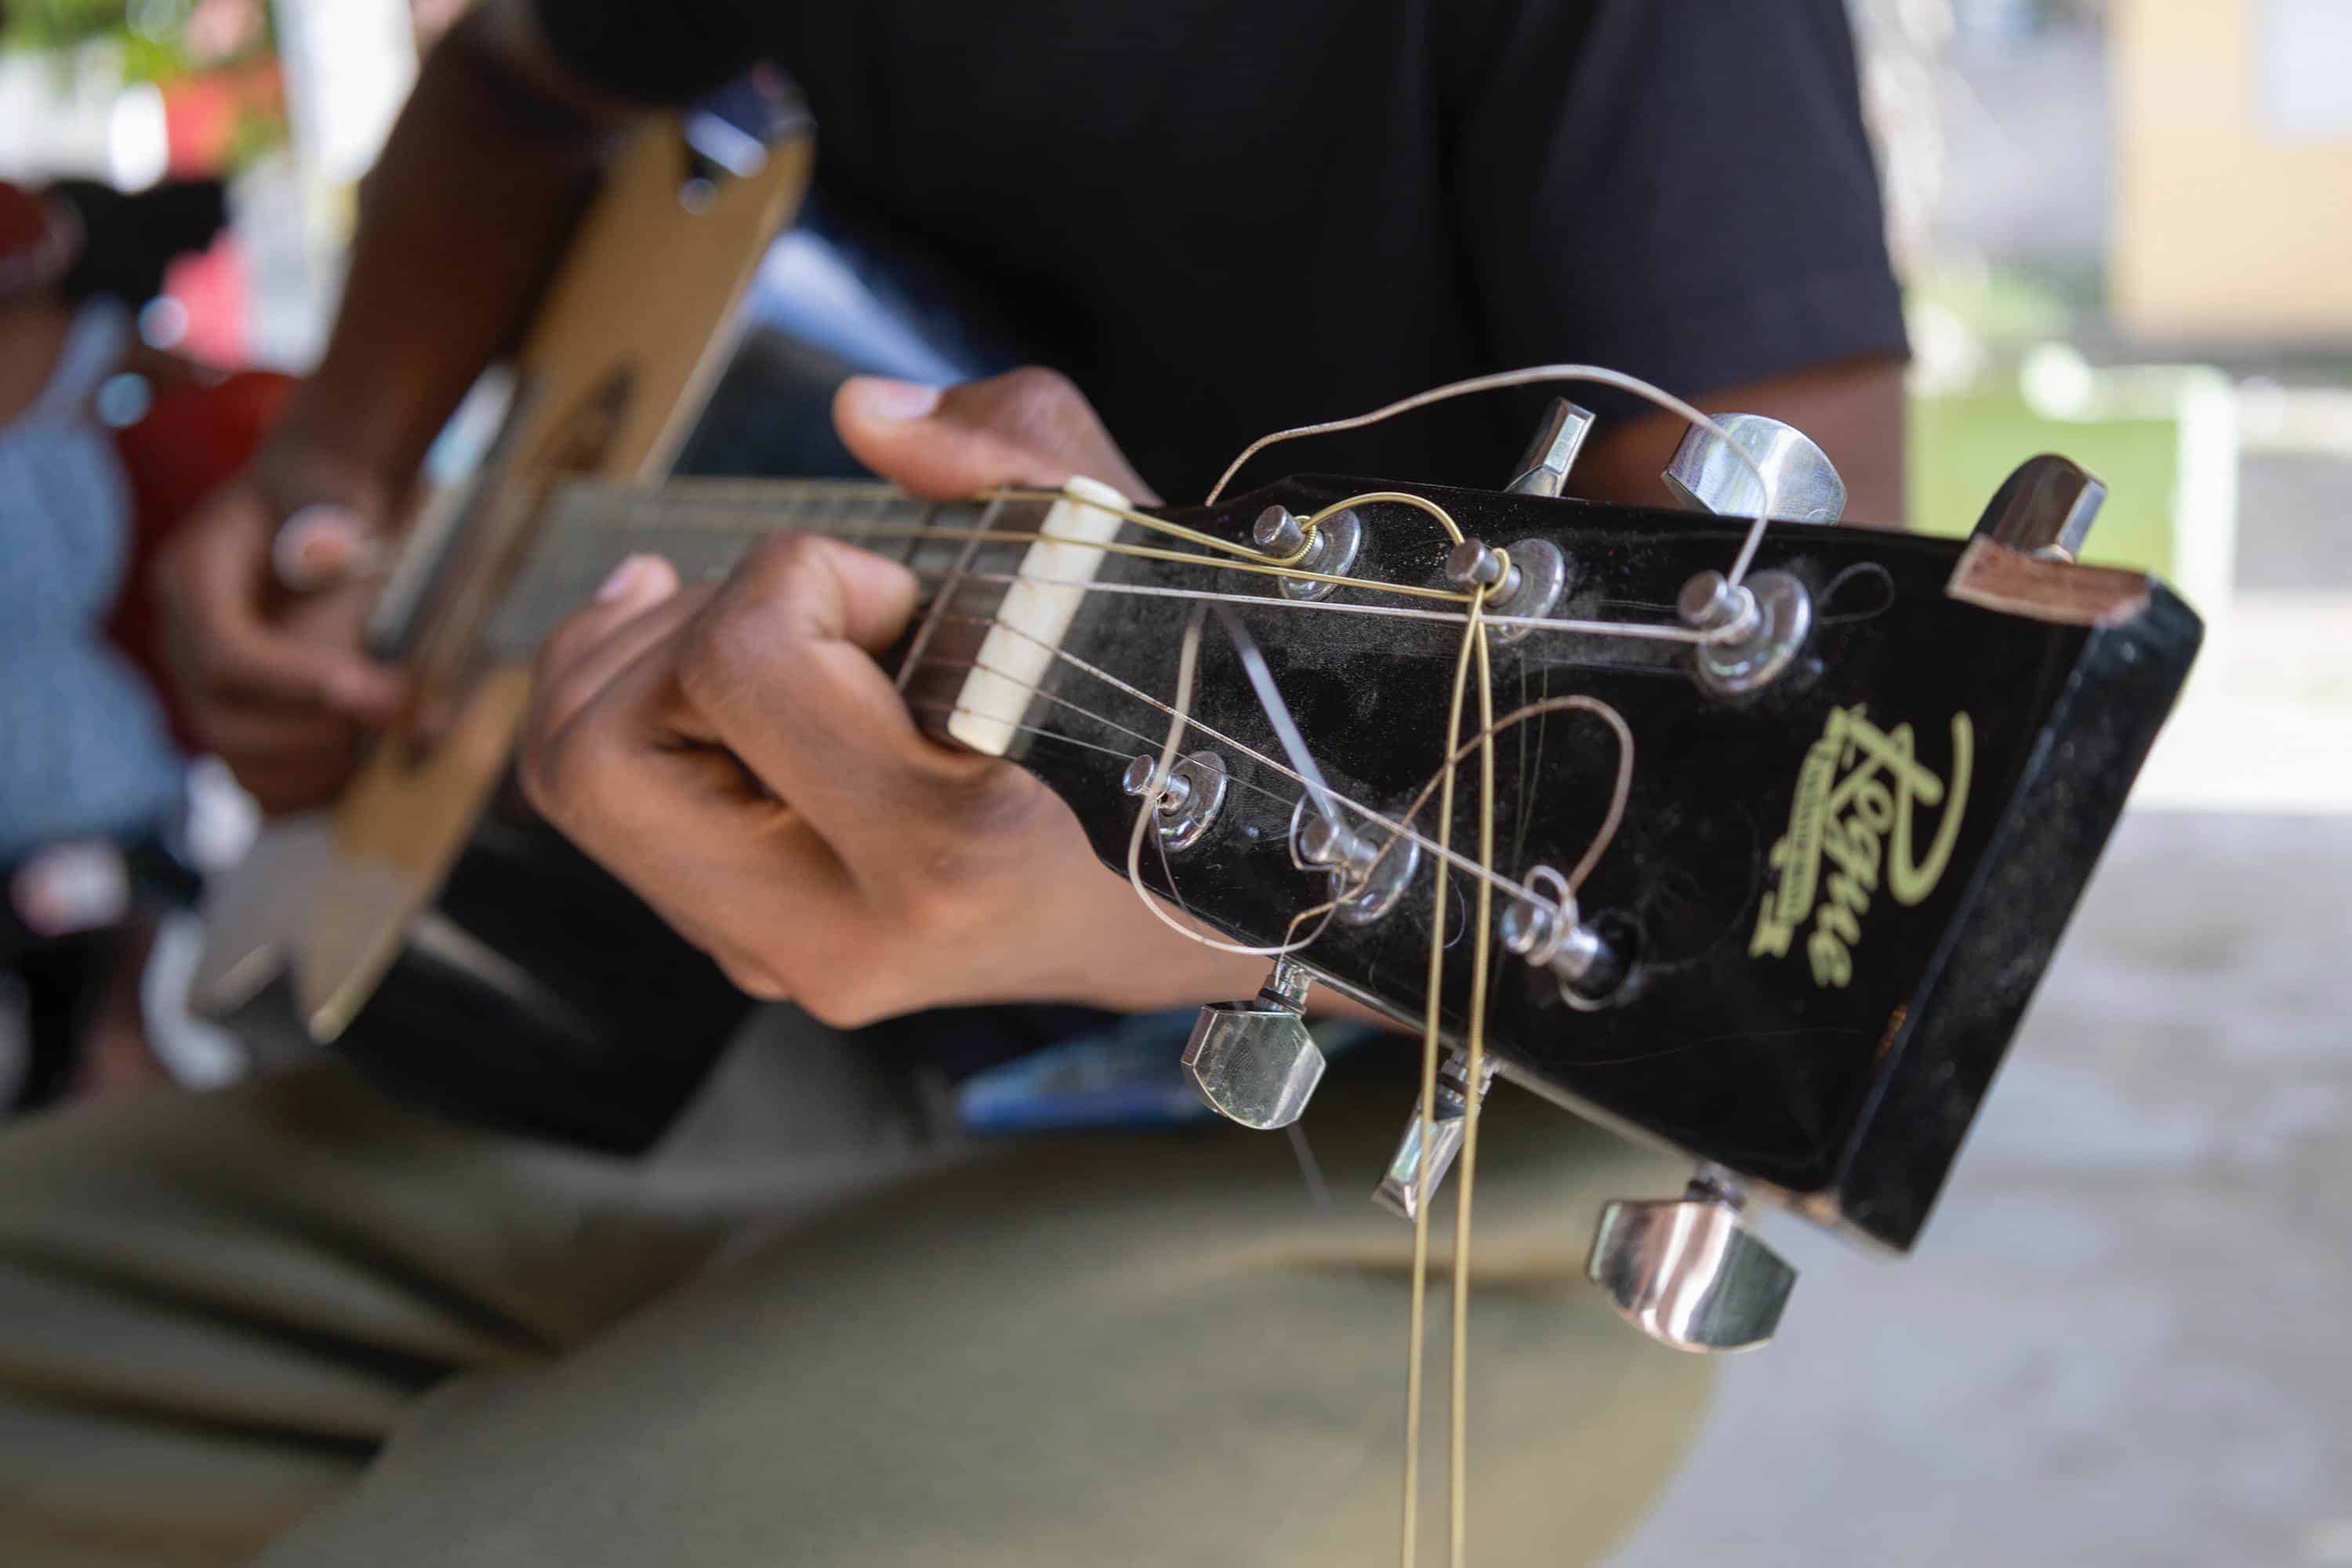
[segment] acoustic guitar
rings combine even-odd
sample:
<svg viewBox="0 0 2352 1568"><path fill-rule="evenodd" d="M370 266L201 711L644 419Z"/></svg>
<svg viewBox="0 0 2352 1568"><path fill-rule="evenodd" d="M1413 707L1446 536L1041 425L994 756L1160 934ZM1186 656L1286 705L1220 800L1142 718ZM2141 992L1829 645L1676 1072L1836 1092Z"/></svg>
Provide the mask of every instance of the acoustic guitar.
<svg viewBox="0 0 2352 1568"><path fill-rule="evenodd" d="M690 576L717 573L776 529L824 531L900 558L927 591L894 668L910 710L942 742L1018 761L1069 802L1106 864L1233 941L1284 952L1257 996L1205 1009L1183 1066L1208 1102L1244 1125L1280 1128L1302 1114L1323 1065L1297 1008L1310 978L1418 1028L1433 988L1449 1059L1425 1118L1413 1108L1382 1198L1407 1214L1439 1179L1490 1072L1696 1162L1690 1190L1610 1205L1593 1246L1591 1275L1644 1331L1686 1349L1738 1348L1769 1336L1794 1274L1745 1227L1745 1205L1768 1200L1885 1249L1911 1248L2201 639L2200 619L2158 580L2074 561L2100 495L2095 480L2054 457L2024 464L1965 542L1835 526L1843 489L1817 447L1769 419L1726 418L1685 443L1654 509L1588 504L1559 494L1590 416L1558 402L1521 471L1490 492L1305 474L1210 506L1135 509L1097 484L929 504L878 485L663 478L729 349L737 298L806 173L800 145L687 203L677 134L635 144L591 215L520 360L515 411L469 505L415 538L386 591L388 642L460 717L433 745L395 731L331 814L281 826L214 903L198 1000L222 1014L272 997L384 1080L470 1115L610 1150L643 1147L693 1090L744 1005L709 966L529 816L506 782L530 650L627 553L659 550ZM1440 822L1442 731L1473 595L1482 595L1497 709L1492 800L1465 781ZM1465 1056L1474 952L1491 948L1481 1072ZM1482 805L1496 825L1492 864L1474 854ZM1496 929L1470 931L1483 880Z"/></svg>

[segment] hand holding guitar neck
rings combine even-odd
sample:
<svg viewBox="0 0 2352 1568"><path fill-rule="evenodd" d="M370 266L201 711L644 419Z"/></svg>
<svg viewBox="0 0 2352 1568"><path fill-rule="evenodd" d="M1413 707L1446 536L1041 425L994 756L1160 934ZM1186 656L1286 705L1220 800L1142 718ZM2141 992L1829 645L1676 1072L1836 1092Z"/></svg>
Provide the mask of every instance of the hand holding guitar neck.
<svg viewBox="0 0 2352 1568"><path fill-rule="evenodd" d="M594 602L557 630L539 659L521 773L538 807L756 995L793 999L826 1022L850 1025L940 1004L1044 996L1136 1007L1192 1000L1254 979L1257 965L1188 943L1160 927L1095 858L1073 814L1034 773L1001 759L952 750L924 735L875 657L898 640L916 611L921 584L904 565L824 537L772 538L715 589L683 588L667 563L644 555L624 563ZM1000 485L1058 486L1078 473L1142 489L1083 398L1057 375L1029 370L945 393L865 378L848 383L835 406L843 438L872 468L919 493L958 499Z"/></svg>

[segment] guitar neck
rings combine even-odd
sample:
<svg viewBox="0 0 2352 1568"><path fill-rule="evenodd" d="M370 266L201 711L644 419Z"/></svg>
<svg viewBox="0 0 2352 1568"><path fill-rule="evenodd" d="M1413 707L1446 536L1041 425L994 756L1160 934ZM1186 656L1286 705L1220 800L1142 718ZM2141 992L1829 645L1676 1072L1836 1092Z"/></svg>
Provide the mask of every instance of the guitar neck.
<svg viewBox="0 0 2352 1568"><path fill-rule="evenodd" d="M526 662L559 623L587 603L610 573L632 554L657 554L668 560L687 583L719 579L761 541L781 531L837 537L899 561L919 575L927 602L940 604L951 584L958 616L991 616L1005 584L992 580L1013 574L1047 503L1018 501L928 502L880 483L695 479L646 486L588 480L566 480L549 496L544 523L529 558L486 627L481 647L495 661Z"/></svg>

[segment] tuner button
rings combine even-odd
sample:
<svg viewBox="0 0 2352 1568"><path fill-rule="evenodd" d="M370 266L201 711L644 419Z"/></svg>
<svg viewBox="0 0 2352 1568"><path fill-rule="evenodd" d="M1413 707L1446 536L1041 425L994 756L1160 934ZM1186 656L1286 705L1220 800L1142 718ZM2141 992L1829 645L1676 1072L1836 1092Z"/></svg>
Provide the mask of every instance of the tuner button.
<svg viewBox="0 0 2352 1568"><path fill-rule="evenodd" d="M1423 1192L1434 1195L1461 1150L1466 1129L1468 1064L1464 1053L1450 1053L1439 1075L1426 1145L1423 1138L1423 1123L1417 1102L1390 1164L1375 1190L1372 1201L1407 1220L1414 1219ZM1482 1061L1477 1097L1481 1104L1495 1075L1496 1062L1489 1056Z"/></svg>
<svg viewBox="0 0 2352 1568"><path fill-rule="evenodd" d="M1265 986L1253 998L1202 1007L1181 1061L1187 1078L1202 1100L1221 1115L1242 1125L1261 1131L1286 1127L1298 1120L1323 1075L1327 1062L1302 1019L1308 983L1306 972L1286 959L1278 962Z"/></svg>
<svg viewBox="0 0 2352 1568"><path fill-rule="evenodd" d="M1624 1200L1609 1203L1602 1212L1586 1271L1627 1321L1663 1345L1691 1352L1727 1352L1757 1347L1773 1337L1798 1272L1747 1229L1738 1199L1727 1184L1702 1175L1679 1201Z"/></svg>
<svg viewBox="0 0 2352 1568"><path fill-rule="evenodd" d="M1510 482L1505 487L1507 493L1556 498L1561 495L1568 475L1597 419L1593 414L1562 397L1553 398Z"/></svg>
<svg viewBox="0 0 2352 1568"><path fill-rule="evenodd" d="M2076 556L2106 498L2106 487L2098 479L2064 457L2045 454L2027 459L2000 487L1975 527L1973 534L2022 552L2071 561Z"/></svg>
<svg viewBox="0 0 2352 1568"><path fill-rule="evenodd" d="M1286 556L1297 552L1306 542L1306 534L1299 520L1286 508L1273 504L1263 510L1253 526L1253 541L1260 549L1280 556Z"/></svg>
<svg viewBox="0 0 2352 1568"><path fill-rule="evenodd" d="M1729 446L1702 426L1690 429L1662 477L1670 490L1688 507L1728 517L1754 517L1766 500L1756 477L1731 448L1746 454L1772 483L1771 516L1779 521L1831 524L1842 517L1846 497L1844 484L1825 453L1805 435L1787 424L1760 416L1730 413L1714 417L1730 438Z"/></svg>

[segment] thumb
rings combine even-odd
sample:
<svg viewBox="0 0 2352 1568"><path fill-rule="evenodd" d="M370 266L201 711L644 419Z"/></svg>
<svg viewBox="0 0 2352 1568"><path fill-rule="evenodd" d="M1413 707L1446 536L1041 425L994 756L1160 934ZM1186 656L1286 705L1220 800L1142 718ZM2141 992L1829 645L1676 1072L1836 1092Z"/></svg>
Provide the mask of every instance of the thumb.
<svg viewBox="0 0 2352 1568"><path fill-rule="evenodd" d="M958 500L1003 484L1056 488L1076 474L1100 480L1139 502L1157 499L1122 455L1083 394L1065 377L1050 370L1031 367L941 390L877 377L852 377L838 391L835 403L835 426L850 452L877 474L918 495Z"/></svg>
<svg viewBox="0 0 2352 1568"><path fill-rule="evenodd" d="M382 546L364 519L352 509L328 503L316 503L299 508L280 524L272 540L271 566L279 584L292 593L304 594L318 592L372 574L381 563Z"/></svg>

